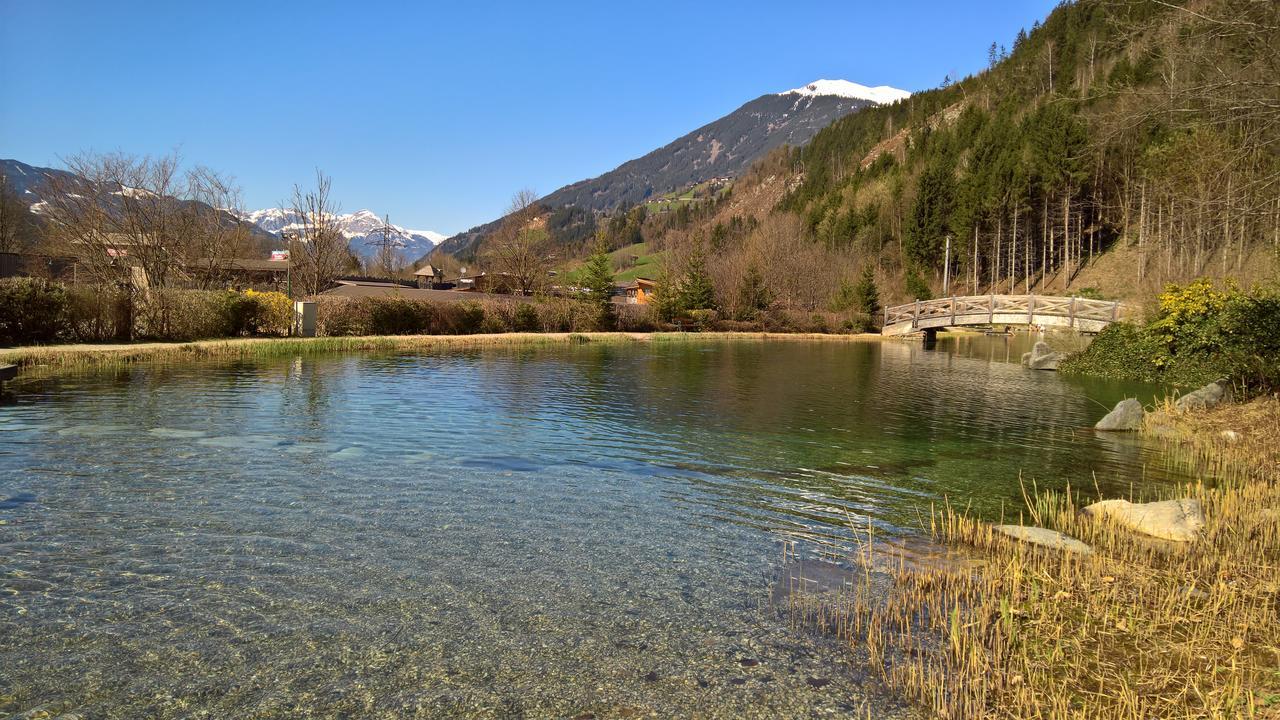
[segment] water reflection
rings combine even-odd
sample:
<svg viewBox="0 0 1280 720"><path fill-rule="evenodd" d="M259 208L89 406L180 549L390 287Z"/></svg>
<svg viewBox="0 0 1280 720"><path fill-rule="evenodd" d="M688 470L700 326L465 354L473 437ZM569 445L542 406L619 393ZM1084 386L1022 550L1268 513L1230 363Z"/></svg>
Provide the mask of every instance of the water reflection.
<svg viewBox="0 0 1280 720"><path fill-rule="evenodd" d="M1024 337L941 340L932 350L915 343L654 344L419 355L351 356L135 368L19 386L15 403L0 412L0 715L45 706L99 716L442 716L615 716L630 713L795 716L855 712L868 701L881 717L899 710L850 667L846 651L792 631L768 603L784 541L798 540L801 556L841 558L854 530L872 525L906 543L921 512L943 497L993 518L1018 506L1020 474L1043 485L1116 489L1168 481L1151 448L1133 439L1095 434L1087 428L1125 393L1149 399L1154 389L1072 381L1017 366Z"/></svg>

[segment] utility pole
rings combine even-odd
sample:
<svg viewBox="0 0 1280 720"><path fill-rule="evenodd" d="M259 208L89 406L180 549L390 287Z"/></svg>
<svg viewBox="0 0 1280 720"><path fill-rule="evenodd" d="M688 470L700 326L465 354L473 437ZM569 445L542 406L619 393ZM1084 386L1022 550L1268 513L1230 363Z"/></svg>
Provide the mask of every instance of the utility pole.
<svg viewBox="0 0 1280 720"><path fill-rule="evenodd" d="M389 222L389 215L384 215L383 226L378 230L380 237L378 241L373 243L378 249L375 259L379 265L378 269L390 276L394 273L394 266L396 262L396 251L402 246Z"/></svg>
<svg viewBox="0 0 1280 720"><path fill-rule="evenodd" d="M944 297L949 295L949 270L950 262L951 242L952 238L949 233L945 239L944 279L943 289L942 293Z"/></svg>

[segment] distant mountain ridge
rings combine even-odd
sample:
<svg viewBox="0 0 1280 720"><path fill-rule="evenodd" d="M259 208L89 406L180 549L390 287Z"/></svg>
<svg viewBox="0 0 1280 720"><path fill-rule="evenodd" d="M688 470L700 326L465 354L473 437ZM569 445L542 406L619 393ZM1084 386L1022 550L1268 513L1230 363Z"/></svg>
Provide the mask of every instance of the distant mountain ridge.
<svg viewBox="0 0 1280 720"><path fill-rule="evenodd" d="M647 199L720 177L735 178L770 151L784 144L799 146L808 142L816 133L842 117L871 106L892 103L909 97L909 92L885 86L869 87L843 80L819 80L802 87L758 97L725 116L703 126L662 147L599 176L565 186L540 199L542 206L552 209L570 206L592 211L608 211L624 205L640 204ZM497 225L497 220L448 238L439 248L454 255L470 253Z"/></svg>
<svg viewBox="0 0 1280 720"><path fill-rule="evenodd" d="M351 213L338 215L336 219L353 252L364 259L372 259L379 249L375 243L380 241L383 218L367 208ZM446 238L443 234L428 230L414 230L391 224L392 236L402 257L409 260L427 254ZM285 230L296 230L302 227L301 219L289 208L267 208L237 213L240 218L277 237Z"/></svg>
<svg viewBox="0 0 1280 720"><path fill-rule="evenodd" d="M0 159L0 174L5 177L13 194L26 208L30 215L30 222L26 224L28 234L23 241L32 245L31 249L38 252L46 250L38 245L42 235L39 231L46 219L41 213L52 198L48 196L51 180L60 180L60 186L76 188L78 193L95 196L106 206L119 201L114 196L138 191L130 188L114 191L99 188L95 189L89 181L67 170L35 166L12 159ZM261 230L254 226L250 230L255 250L265 255L270 250L276 239L269 233ZM237 214L221 208L220 222L233 223L238 221ZM180 200L181 203L193 203L204 208L210 207L193 200Z"/></svg>

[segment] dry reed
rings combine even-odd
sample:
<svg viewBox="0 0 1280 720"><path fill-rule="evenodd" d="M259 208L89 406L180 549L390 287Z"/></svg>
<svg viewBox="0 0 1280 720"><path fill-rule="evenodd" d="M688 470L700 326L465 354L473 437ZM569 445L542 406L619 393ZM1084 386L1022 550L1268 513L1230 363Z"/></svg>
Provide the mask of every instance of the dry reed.
<svg viewBox="0 0 1280 720"><path fill-rule="evenodd" d="M923 529L936 543L965 551L948 561L919 564L862 538L855 560L866 569L837 593L791 594L797 620L833 632L857 650L886 683L942 718L1280 718L1280 406L1274 398L1199 415L1179 415L1164 409L1153 413L1148 429L1169 444L1169 458L1194 468L1205 481L1172 490L1165 497L1196 497L1204 506L1207 523L1198 542L1182 544L1146 538L1079 514L1086 492L1048 493L1028 488L1024 522L1058 530L1091 544L1090 556L1052 551L1006 539L987 524L945 505L932 511Z"/></svg>

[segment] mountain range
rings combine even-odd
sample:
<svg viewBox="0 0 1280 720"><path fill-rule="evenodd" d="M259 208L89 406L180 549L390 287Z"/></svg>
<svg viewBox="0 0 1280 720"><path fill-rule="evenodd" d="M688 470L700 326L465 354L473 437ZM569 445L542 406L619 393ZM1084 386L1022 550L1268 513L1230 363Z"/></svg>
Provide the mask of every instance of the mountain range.
<svg viewBox="0 0 1280 720"><path fill-rule="evenodd" d="M28 226L34 229L41 221L41 210L50 199L47 195L51 179L61 179L63 187L82 187L88 192L88 182L65 170L34 166L13 159L0 159L0 172L7 180L8 188L30 213L32 221ZM264 253L271 247L279 247L280 231L299 227L298 218L290 209L268 208L254 211L228 211L227 221L232 222L232 216L253 225L260 250ZM376 253L383 219L370 210L363 210L338 216L341 231L348 241L353 253L364 259L371 259ZM392 224L392 236L403 259L413 259L429 252L446 237L433 231L409 229ZM111 193L103 193L103 202L111 202Z"/></svg>
<svg viewBox="0 0 1280 720"><path fill-rule="evenodd" d="M384 219L370 210L364 209L355 212L336 216L340 230L347 239L352 252L364 259L372 259L378 250ZM408 229L398 225L390 224L392 240L396 243L397 251L403 259L412 259L427 254L438 244L445 239L444 235L433 231ZM293 210L286 208L268 208L252 211L244 211L237 213L240 218L279 238L282 231L298 229L302 226L301 220Z"/></svg>
<svg viewBox="0 0 1280 720"><path fill-rule="evenodd" d="M540 204L549 209L570 207L593 212L609 211L622 206L640 204L653 197L718 178L736 178L765 154L782 145L803 146L819 131L839 119L864 108L894 103L910 96L909 92L885 86L869 87L845 80L818 80L804 86L779 93L766 94L644 156L629 161L600 176L567 185L540 199ZM461 256L473 255L480 244L499 225L500 218L451 237L439 245L442 251Z"/></svg>

